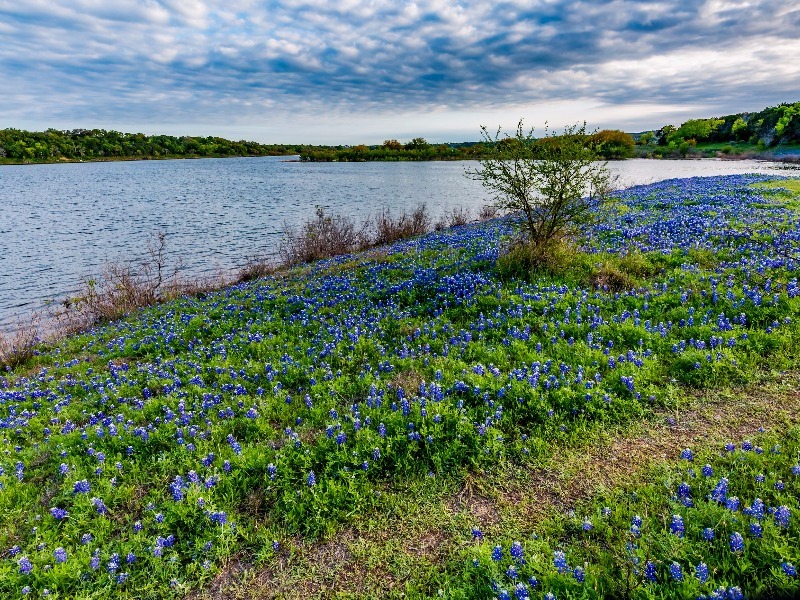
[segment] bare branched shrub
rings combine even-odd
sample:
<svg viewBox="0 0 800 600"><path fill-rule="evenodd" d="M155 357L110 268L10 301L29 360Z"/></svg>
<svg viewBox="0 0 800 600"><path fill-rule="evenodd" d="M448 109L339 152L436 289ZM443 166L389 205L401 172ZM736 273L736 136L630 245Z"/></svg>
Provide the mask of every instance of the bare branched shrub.
<svg viewBox="0 0 800 600"><path fill-rule="evenodd" d="M383 212L377 219L376 235L373 244L378 245L391 243L403 239L425 234L430 231L431 219L425 204L419 204L410 214L404 211L400 216L394 218L389 211Z"/></svg>
<svg viewBox="0 0 800 600"><path fill-rule="evenodd" d="M8 368L12 368L26 361L35 355L37 345L41 342L39 334L38 316L35 315L30 318L29 322L19 322L13 329L6 333L0 332L0 367Z"/></svg>
<svg viewBox="0 0 800 600"><path fill-rule="evenodd" d="M279 267L271 257L262 255L251 257L246 264L239 269L235 277L235 282L240 283L266 277L275 273Z"/></svg>
<svg viewBox="0 0 800 600"><path fill-rule="evenodd" d="M279 250L284 263L289 266L313 261L353 252L366 248L370 245L369 232L369 220L358 226L353 219L344 216L336 215L332 216L325 213L323 208L317 206L315 218L305 223L298 229L284 227L285 238Z"/></svg>
<svg viewBox="0 0 800 600"><path fill-rule="evenodd" d="M461 226L467 224L472 220L472 215L470 209L466 207L461 206L459 207L455 207L445 212L442 216L436 223L434 227L438 231L451 227Z"/></svg>
<svg viewBox="0 0 800 600"><path fill-rule="evenodd" d="M148 241L146 258L138 264L129 262L117 262L106 265L98 277L84 279L79 293L63 301L55 316L59 329L65 332L79 331L99 323L115 320L139 309L172 299L193 290L197 285L183 284L178 278L179 264L168 270L165 253L166 247L166 235L161 231Z"/></svg>
<svg viewBox="0 0 800 600"><path fill-rule="evenodd" d="M478 214L478 219L481 221L487 221L495 218L499 216L500 212L497 206L488 204L481 207Z"/></svg>

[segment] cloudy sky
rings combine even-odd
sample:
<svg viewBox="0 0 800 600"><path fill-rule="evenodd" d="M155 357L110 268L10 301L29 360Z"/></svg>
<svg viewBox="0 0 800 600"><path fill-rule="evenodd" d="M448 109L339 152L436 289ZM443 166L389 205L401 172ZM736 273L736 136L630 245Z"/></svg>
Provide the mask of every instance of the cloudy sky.
<svg viewBox="0 0 800 600"><path fill-rule="evenodd" d="M650 129L696 117L708 117L800 100L800 3L796 0L677 0L673 1L475 0L337 0L0 0L0 126L32 129L93 127L150 133L213 135L272 143L378 143L384 139L422 136L431 141L477 140L479 125L512 127L520 117L539 127L547 120L555 127L587 119L590 128Z"/></svg>

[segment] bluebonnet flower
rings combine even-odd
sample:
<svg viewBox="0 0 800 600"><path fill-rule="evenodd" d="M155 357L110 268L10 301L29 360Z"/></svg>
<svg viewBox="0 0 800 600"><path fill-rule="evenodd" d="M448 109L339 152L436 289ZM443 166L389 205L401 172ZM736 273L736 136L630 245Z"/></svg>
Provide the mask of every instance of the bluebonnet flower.
<svg viewBox="0 0 800 600"><path fill-rule="evenodd" d="M525 584L521 582L517 582L514 587L514 600L530 600L530 595L529 590Z"/></svg>
<svg viewBox="0 0 800 600"><path fill-rule="evenodd" d="M563 573L569 570L564 552L557 549L554 553L554 557L553 561L554 567L560 572L558 573Z"/></svg>
<svg viewBox="0 0 800 600"><path fill-rule="evenodd" d="M515 565L511 565L506 569L505 574L509 579L516 580L518 576L518 573L516 568Z"/></svg>
<svg viewBox="0 0 800 600"><path fill-rule="evenodd" d="M744 540L741 534L737 532L730 535L730 548L732 552L740 552L744 550Z"/></svg>
<svg viewBox="0 0 800 600"><path fill-rule="evenodd" d="M90 483L85 479L80 481L79 481L74 484L73 491L75 494L80 493L88 493L90 490Z"/></svg>
<svg viewBox="0 0 800 600"><path fill-rule="evenodd" d="M133 552L129 552L126 556L126 562L127 564L131 564L135 562L137 557L136 556Z"/></svg>
<svg viewBox="0 0 800 600"><path fill-rule="evenodd" d="M115 574L119 567L119 561L120 557L117 553L113 553L110 558L106 565L108 573Z"/></svg>
<svg viewBox="0 0 800 600"><path fill-rule="evenodd" d="M100 562L101 560L99 555L95 554L91 557L90 562L90 566L93 570L97 570L99 568Z"/></svg>
<svg viewBox="0 0 800 600"><path fill-rule="evenodd" d="M308 473L307 478L307 483L308 487L314 487L317 483L315 474L313 470Z"/></svg>
<svg viewBox="0 0 800 600"><path fill-rule="evenodd" d="M671 521L670 526L670 531L675 535L680 538L684 537L685 531L685 525L683 519L680 515L674 514Z"/></svg>
<svg viewBox="0 0 800 600"><path fill-rule="evenodd" d="M95 508L98 514L107 514L108 510L101 498L93 497L91 501Z"/></svg>
<svg viewBox="0 0 800 600"><path fill-rule="evenodd" d="M729 511L735 512L739 510L740 504L738 497L734 496L728 498L725 502L726 509L731 510Z"/></svg>
<svg viewBox="0 0 800 600"><path fill-rule="evenodd" d="M575 580L579 583L584 583L585 579L585 573L583 568L581 567L576 567L573 571L573 576Z"/></svg>
<svg viewBox="0 0 800 600"><path fill-rule="evenodd" d="M68 518L68 512L64 509L58 507L54 507L50 509L51 515L57 520L62 520Z"/></svg>
<svg viewBox="0 0 800 600"><path fill-rule="evenodd" d="M676 562L672 562L669 568L671 578L676 581L683 581L683 574L682 569L680 564Z"/></svg>
<svg viewBox="0 0 800 600"><path fill-rule="evenodd" d="M67 552L63 547L59 547L54 550L54 556L56 564L66 562L67 558Z"/></svg>
<svg viewBox="0 0 800 600"><path fill-rule="evenodd" d="M681 458L688 461L692 461L694 457L693 451L691 449L687 448L681 452L680 457Z"/></svg>
<svg viewBox="0 0 800 600"><path fill-rule="evenodd" d="M775 490L779 491L783 491L785 488L785 484L780 480L779 480L775 482L774 486L773 486Z"/></svg>
<svg viewBox="0 0 800 600"><path fill-rule="evenodd" d="M657 578L656 565L651 561L647 561L645 565L644 572L645 579L650 582L656 582Z"/></svg>
<svg viewBox="0 0 800 600"><path fill-rule="evenodd" d="M749 528L751 536L755 538L761 538L763 535L763 528L761 524L757 522L751 524Z"/></svg>
<svg viewBox="0 0 800 600"><path fill-rule="evenodd" d="M709 541L713 541L715 538L715 533L713 529L709 527L707 527L702 530L701 535L705 540Z"/></svg>
<svg viewBox="0 0 800 600"><path fill-rule="evenodd" d="M583 531L588 531L592 530L594 526L593 526L592 522L588 519L584 519L582 526Z"/></svg>
<svg viewBox="0 0 800 600"><path fill-rule="evenodd" d="M80 541L82 545L86 545L90 543L93 539L93 537L91 533L86 533L81 536L81 540Z"/></svg>
<svg viewBox="0 0 800 600"><path fill-rule="evenodd" d="M518 541L513 541L510 550L510 554L513 559L522 565L525 561L523 557L523 549L522 544Z"/></svg>
<svg viewBox="0 0 800 600"><path fill-rule="evenodd" d="M491 559L496 562L502 560L503 553L502 550L501 546L497 545L495 545L492 551L491 555Z"/></svg>
<svg viewBox="0 0 800 600"><path fill-rule="evenodd" d="M729 482L727 478L721 478L711 493L710 498L714 501L720 503L724 503L727 501L727 497Z"/></svg>
<svg viewBox="0 0 800 600"><path fill-rule="evenodd" d="M483 538L483 534L481 530L477 528L472 528L471 532L472 534L473 540L482 540Z"/></svg>
<svg viewBox="0 0 800 600"><path fill-rule="evenodd" d="M789 577L797 577L797 572L795 566L792 564L784 561L781 565L783 572Z"/></svg>
<svg viewBox="0 0 800 600"><path fill-rule="evenodd" d="M27 575L32 571L33 567L30 561L27 556L22 556L18 561L19 570L20 574Z"/></svg>
<svg viewBox="0 0 800 600"><path fill-rule="evenodd" d="M267 470L268 476L270 480L275 480L277 472L277 468L274 464L270 463L269 465L268 463Z"/></svg>
<svg viewBox="0 0 800 600"><path fill-rule="evenodd" d="M782 505L775 509L774 516L774 520L776 525L783 528L788 528L790 520L791 515L791 511L788 506Z"/></svg>
<svg viewBox="0 0 800 600"><path fill-rule="evenodd" d="M708 579L709 574L707 564L701 561L695 568L695 576L697 580L701 583L705 583Z"/></svg>
<svg viewBox="0 0 800 600"><path fill-rule="evenodd" d="M713 476L713 469L711 465L709 464L705 464L701 469L701 474L705 477L709 477Z"/></svg>
<svg viewBox="0 0 800 600"><path fill-rule="evenodd" d="M748 440L746 440L742 442L741 446L742 450L747 451L751 451L753 448L752 442Z"/></svg>

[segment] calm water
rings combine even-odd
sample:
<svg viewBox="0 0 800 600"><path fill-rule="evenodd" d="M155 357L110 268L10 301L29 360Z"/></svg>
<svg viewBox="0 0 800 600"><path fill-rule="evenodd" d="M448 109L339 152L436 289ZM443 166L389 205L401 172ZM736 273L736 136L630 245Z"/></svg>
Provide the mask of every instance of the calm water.
<svg viewBox="0 0 800 600"><path fill-rule="evenodd" d="M462 176L465 168L476 163L436 162L410 163L300 163L274 157L258 158L154 161L13 166L0 166L0 327L76 290L82 278L98 273L105 262L142 257L149 237L160 230L167 234L169 262L181 260L184 273L200 275L234 271L254 255L275 253L285 225L295 225L313 216L315 205L360 219L387 209L396 213L425 202L435 218L455 206L466 206L476 210L489 200L479 184ZM647 183L669 178L749 172L800 175L797 167L754 161L673 161L631 160L609 164L624 186Z"/></svg>

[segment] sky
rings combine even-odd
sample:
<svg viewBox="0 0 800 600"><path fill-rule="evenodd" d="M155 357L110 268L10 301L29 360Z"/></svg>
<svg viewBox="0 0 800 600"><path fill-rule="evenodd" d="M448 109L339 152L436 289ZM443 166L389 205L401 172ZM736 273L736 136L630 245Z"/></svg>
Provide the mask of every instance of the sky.
<svg viewBox="0 0 800 600"><path fill-rule="evenodd" d="M477 140L480 125L512 129L520 118L541 132L546 121L554 129L587 120L588 127L642 131L695 118L718 116L800 100L800 0L678 0L672 1L474 0L341 0L330 2L306 0L0 0L0 128L45 129L101 128L151 134L210 135L268 143L373 144L394 138L405 142L418 135L432 142Z"/></svg>

